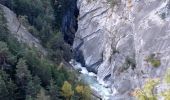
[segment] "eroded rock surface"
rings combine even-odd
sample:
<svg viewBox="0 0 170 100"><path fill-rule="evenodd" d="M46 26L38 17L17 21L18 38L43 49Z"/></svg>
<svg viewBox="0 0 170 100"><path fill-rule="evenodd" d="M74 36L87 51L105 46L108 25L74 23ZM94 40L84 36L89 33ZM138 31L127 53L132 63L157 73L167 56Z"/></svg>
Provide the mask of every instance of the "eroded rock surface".
<svg viewBox="0 0 170 100"><path fill-rule="evenodd" d="M18 19L15 13L8 8L0 4L0 6L3 11L5 17L7 21L7 25L8 29L12 35L13 35L17 38L19 42L27 44L28 46L38 48L36 49L44 55L47 55L47 53L45 49L41 46L40 41L31 34L26 27L24 27Z"/></svg>
<svg viewBox="0 0 170 100"><path fill-rule="evenodd" d="M170 65L170 4L170 0L117 0L116 5L112 5L106 0L78 0L78 6L80 15L78 20L78 30L76 34L74 43L73 47L78 50L82 52L85 62L86 67L90 70L97 73L97 77L100 83L107 85L110 87L114 87L117 89L118 93L113 96L112 100L126 100L127 96L130 100L135 99L129 95L131 91L138 87L142 87L145 82L147 78L162 78L166 72L167 69ZM146 59L153 54L161 63L159 67L155 67L150 63Z"/></svg>

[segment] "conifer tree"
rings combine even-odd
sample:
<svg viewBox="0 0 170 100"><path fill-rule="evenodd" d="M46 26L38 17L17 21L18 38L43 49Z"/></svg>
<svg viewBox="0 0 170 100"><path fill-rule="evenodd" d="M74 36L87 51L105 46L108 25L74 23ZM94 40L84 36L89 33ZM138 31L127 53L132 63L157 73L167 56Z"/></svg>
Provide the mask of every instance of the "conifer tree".
<svg viewBox="0 0 170 100"><path fill-rule="evenodd" d="M7 87L4 80L3 79L1 75L0 78L0 100L8 100L9 99L8 97L9 91L8 93Z"/></svg>
<svg viewBox="0 0 170 100"><path fill-rule="evenodd" d="M58 87L57 86L53 80L52 81L51 79L49 88L49 92L51 99L52 100L59 100L59 98L58 98L60 94L59 91Z"/></svg>
<svg viewBox="0 0 170 100"><path fill-rule="evenodd" d="M26 62L25 64L25 60L21 59L19 59L19 60L16 67L16 80L18 87L18 92L19 90L18 94L19 92L18 99L25 99L28 85L29 84L27 83L32 84L28 82L30 82L32 78L30 72L27 67Z"/></svg>
<svg viewBox="0 0 170 100"><path fill-rule="evenodd" d="M46 95L45 91L42 87L41 89L37 96L36 100L51 100L50 97L51 96Z"/></svg>
<svg viewBox="0 0 170 100"><path fill-rule="evenodd" d="M7 83L8 93L9 91L9 96L7 96L11 99L9 100L16 100L16 93L15 93L17 89L16 83L15 85L14 82L10 79Z"/></svg>
<svg viewBox="0 0 170 100"><path fill-rule="evenodd" d="M3 81L3 82L1 82L2 84L4 83L5 85L4 87L6 88L7 91L8 91L8 93L6 93L6 91L4 91L4 93L6 93L6 95L8 95L7 97L8 97L9 100L15 100L16 99L16 93L15 92L17 88L16 86L12 80L6 72L2 70L0 70L0 76L2 78L1 81ZM3 91L2 92L3 92ZM1 100L1 99L0 100Z"/></svg>
<svg viewBox="0 0 170 100"><path fill-rule="evenodd" d="M31 79L31 76L30 71L29 71L25 62L25 60L21 59L19 59L19 60L16 67L17 68L16 71L16 75L17 83L21 85L21 87L22 85L24 89L28 83Z"/></svg>
<svg viewBox="0 0 170 100"><path fill-rule="evenodd" d="M29 80L26 90L26 94L27 96L31 96L32 98L36 97L36 93L37 95L36 90L36 89L32 80L30 82Z"/></svg>

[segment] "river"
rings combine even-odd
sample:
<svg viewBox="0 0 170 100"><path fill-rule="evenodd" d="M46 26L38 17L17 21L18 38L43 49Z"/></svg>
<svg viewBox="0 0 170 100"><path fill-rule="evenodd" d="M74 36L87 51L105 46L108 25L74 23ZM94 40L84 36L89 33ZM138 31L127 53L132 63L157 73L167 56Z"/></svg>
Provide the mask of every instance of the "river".
<svg viewBox="0 0 170 100"><path fill-rule="evenodd" d="M96 74L92 72L88 72L86 68L81 66L81 64L73 60L71 60L70 63L73 67L74 69L79 71L81 73L79 77L79 78L85 82L91 87L92 91L95 91L102 99L103 100L109 100L109 99L112 95L116 93L116 90L112 91L111 90L111 89L104 86L105 85L99 84L99 82L97 80L97 76Z"/></svg>

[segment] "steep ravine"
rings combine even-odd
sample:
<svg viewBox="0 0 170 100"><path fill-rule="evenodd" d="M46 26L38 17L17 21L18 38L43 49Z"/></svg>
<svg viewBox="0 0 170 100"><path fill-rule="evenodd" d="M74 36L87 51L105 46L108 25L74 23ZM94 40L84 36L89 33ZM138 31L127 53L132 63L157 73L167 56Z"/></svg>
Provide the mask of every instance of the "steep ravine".
<svg viewBox="0 0 170 100"><path fill-rule="evenodd" d="M32 35L25 26L22 25L18 19L15 13L5 6L1 5L0 6L0 7L3 11L5 17L7 21L7 25L8 29L12 35L16 37L20 43L24 43L30 47L32 48L32 47L36 48L40 52L45 55L47 55L47 51L42 46L39 40ZM80 74L80 78L88 84L90 85L93 90L92 96L93 95L95 99L95 100L98 99L105 97L103 98L108 98L111 94L110 89L103 86L98 83L97 79L95 74L91 72L91 73L88 72L85 67L82 67L81 68L81 64L77 63L73 64L74 63L71 63L76 70L77 68L77 67L81 69L82 68L82 73ZM63 23L62 30L63 34L68 38L65 39L72 40L72 41L65 41L67 42L71 45L72 44L74 37L70 37L66 35L69 34L66 32L70 32L68 33L73 35L70 36L74 36L76 31L77 31L77 26L78 8L77 10L76 0L75 1L75 2L72 2L72 4L70 8L65 14L63 18ZM79 57L75 57L75 59L79 59ZM75 51L76 54L78 54L80 53Z"/></svg>
<svg viewBox="0 0 170 100"><path fill-rule="evenodd" d="M64 13L63 16L62 21L61 30L64 35L64 39L68 44L72 45L74 40L75 34L78 28L78 25L77 18L79 14L79 11L77 7L77 0L69 0L67 1L69 5L69 7L68 5L66 9L65 7L65 12L62 13Z"/></svg>
<svg viewBox="0 0 170 100"><path fill-rule="evenodd" d="M62 20L61 31L64 36L64 38L65 42L66 42L71 45L73 45L74 40L75 36L76 31L77 33L78 27L78 22L79 10L77 6L77 0L68 0L69 4L68 2L69 5L65 10ZM81 51L77 48L75 49L73 49L74 57L75 60L79 62L83 65L85 65L84 58Z"/></svg>
<svg viewBox="0 0 170 100"><path fill-rule="evenodd" d="M98 82L97 79L96 75L94 70L91 70L91 72L87 72L89 71L84 67L81 66L86 66L84 60L84 58L82 54L81 50L79 50L79 47L78 47L73 50L74 56L74 60L73 60L70 62L74 69L80 71L80 75L79 78L86 83L92 88L92 95L93 95L95 99L108 99L112 94L111 89L107 87L106 87ZM64 35L65 41L71 45L72 45L74 41L73 41L75 37L75 33L77 32L78 26L78 21L79 11L77 7L77 0L73 0L68 8L65 13L63 17L62 24L62 32Z"/></svg>
<svg viewBox="0 0 170 100"><path fill-rule="evenodd" d="M5 17L7 21L7 25L9 32L10 30L11 35L15 36L18 40L19 42L24 43L29 46L31 47L35 47L40 52L45 55L47 54L47 51L42 46L39 40L36 38L30 33L28 31L26 27L22 25L18 19L15 13L8 8L2 5L0 5L1 9L3 9L3 12ZM69 45L73 44L70 42L73 42L74 37L69 37L68 37L66 33L69 32L69 34L73 34L71 35L74 36L77 29L77 24L78 8L77 10L76 0L75 1L75 2L72 2L72 4L70 8L65 14L63 18L63 23L62 30L63 34L68 38L65 39L72 40L72 41L65 41L71 44ZM93 83L92 86L96 86L93 88L99 88L107 90L105 91L100 91L102 92L100 93L96 93L99 91L95 91L93 94L94 98L101 98L101 93L107 92L108 94L108 90L106 89L97 82L96 77L92 76L88 76L86 72L86 74L82 73L84 74L80 75L82 78L83 79L84 77L84 81L87 81L87 83ZM75 59L79 59L79 57L75 57ZM75 68L78 65L74 65ZM76 53L78 54L79 53L75 52ZM68 39L69 38L71 39Z"/></svg>
<svg viewBox="0 0 170 100"><path fill-rule="evenodd" d="M72 45L73 43L73 51L75 55L74 58L77 62L71 63L75 69L81 69L81 73L80 78L84 79L97 93L104 100L136 100L131 94L135 89L142 88L148 79L152 79L159 78L161 81L159 85L154 90L156 94L169 88L170 90L170 86L164 85L163 78L170 67L170 23L170 0L119 0L113 5L108 2L108 0L74 0L72 5L63 18L63 24L62 31L68 43ZM27 44L32 47L37 47L40 52L46 54L45 50L41 45L38 39L37 39L30 34L25 27L21 25L16 16L13 12L4 6L0 5L4 12L7 22L8 28L11 32L19 41ZM157 61L157 65L153 64L153 60ZM158 100L163 100L162 97L158 97Z"/></svg>
<svg viewBox="0 0 170 100"><path fill-rule="evenodd" d="M111 90L109 88L105 87L98 82L96 76L96 74L92 72L88 72L86 68L85 67L81 67L86 63L84 63L84 59L82 54L80 50L77 48L73 50L74 56L74 60L70 61L70 63L73 67L76 70L80 71L80 76L78 76L81 80L88 84L92 89L92 91L93 99L97 99L108 98L111 96ZM78 20L77 20L79 15L79 11L77 7L77 0L72 0L68 2L70 2L70 7L69 5L67 10L66 8L66 10L63 17L62 24L62 32L64 36L65 41L71 45L73 45L74 40L75 36L76 31L77 33L78 25Z"/></svg>
<svg viewBox="0 0 170 100"><path fill-rule="evenodd" d="M142 88L148 79L152 79L159 78L161 81L165 75L166 71L170 65L170 51L170 36L169 28L170 18L170 1L168 0L114 0L117 2L114 3L107 0L78 0L77 5L79 10L78 25L78 29L75 35L73 46L74 50L81 52L84 60L83 65L90 71L97 73L97 79L99 83L104 85L112 89L112 92L116 87L117 93L111 96L110 100L131 100L135 99L131 94L134 90L138 88ZM155 92L164 91L161 87L156 87ZM153 59L158 65L154 65Z"/></svg>

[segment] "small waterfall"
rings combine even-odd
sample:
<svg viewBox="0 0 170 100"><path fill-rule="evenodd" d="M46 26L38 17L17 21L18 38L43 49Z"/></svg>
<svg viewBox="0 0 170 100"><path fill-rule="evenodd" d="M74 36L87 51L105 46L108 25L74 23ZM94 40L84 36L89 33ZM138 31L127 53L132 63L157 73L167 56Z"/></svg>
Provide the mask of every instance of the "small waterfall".
<svg viewBox="0 0 170 100"><path fill-rule="evenodd" d="M109 98L115 94L116 94L116 90L112 91L114 90L111 90L111 88L106 87L102 84L99 84L98 80L97 82L97 76L96 74L92 72L88 72L88 70L84 67L82 67L82 65L74 60L71 60L70 63L73 67L74 69L79 71L81 73L79 77L79 78L85 82L91 87L92 91L96 92L102 99L103 100L109 100Z"/></svg>

